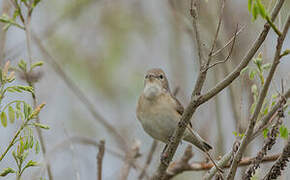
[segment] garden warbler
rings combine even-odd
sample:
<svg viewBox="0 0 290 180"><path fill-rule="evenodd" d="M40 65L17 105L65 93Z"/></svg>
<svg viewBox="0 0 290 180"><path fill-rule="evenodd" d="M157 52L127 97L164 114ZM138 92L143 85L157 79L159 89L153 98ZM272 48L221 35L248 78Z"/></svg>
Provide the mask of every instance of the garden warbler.
<svg viewBox="0 0 290 180"><path fill-rule="evenodd" d="M184 109L180 102L171 94L169 86L168 81L165 74L162 69L152 69L147 72L145 77L144 84L144 89L139 99L137 109L137 117L142 125L144 130L152 137L157 140L161 141L168 144L171 137L181 118ZM183 140L187 141L194 145L204 152L207 152L213 148L195 132L192 128L190 123L185 130Z"/></svg>

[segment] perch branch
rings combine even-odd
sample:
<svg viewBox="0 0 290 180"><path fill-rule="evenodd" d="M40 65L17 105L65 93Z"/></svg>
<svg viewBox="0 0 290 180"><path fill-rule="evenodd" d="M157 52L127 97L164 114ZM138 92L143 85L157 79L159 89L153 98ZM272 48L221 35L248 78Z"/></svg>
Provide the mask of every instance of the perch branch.
<svg viewBox="0 0 290 180"><path fill-rule="evenodd" d="M272 80L279 63L280 63L280 57L282 46L289 28L290 24L290 15L289 15L286 22L285 26L284 26L282 34L277 38L277 42L275 56L269 73L264 85L263 86L258 98L257 104L255 108L254 112L250 119L249 124L244 137L242 140L241 146L240 147L233 160L233 162L229 173L227 177L228 180L230 180L234 179L236 172L238 163L242 157L243 154L247 146L250 141L255 125L263 103L268 91Z"/></svg>
<svg viewBox="0 0 290 180"><path fill-rule="evenodd" d="M102 173L103 161L105 149L105 141L103 140L101 140L99 144L99 151L97 155L97 180L102 180Z"/></svg>

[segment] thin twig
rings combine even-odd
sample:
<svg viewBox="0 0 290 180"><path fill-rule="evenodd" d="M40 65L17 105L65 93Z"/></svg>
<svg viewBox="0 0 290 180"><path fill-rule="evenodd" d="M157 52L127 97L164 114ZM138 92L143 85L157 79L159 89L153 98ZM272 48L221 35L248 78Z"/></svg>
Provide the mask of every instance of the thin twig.
<svg viewBox="0 0 290 180"><path fill-rule="evenodd" d="M152 160L153 156L154 153L156 149L158 144L157 140L154 140L152 144L146 160L146 162L144 166L141 171L140 175L139 175L138 179L141 180L144 178L146 171L150 164Z"/></svg>
<svg viewBox="0 0 290 180"><path fill-rule="evenodd" d="M199 98L200 105L206 102L224 89L236 79L239 77L240 73L249 63L266 38L269 32L270 28L269 24L267 23L266 23L263 30L258 37L244 57L241 61L239 65L226 77L219 83L213 88ZM285 0L279 0L276 5L272 13L271 19L274 20L277 16Z"/></svg>
<svg viewBox="0 0 290 180"><path fill-rule="evenodd" d="M99 151L97 157L97 180L102 180L102 173L103 161L105 149L105 142L104 140L100 140Z"/></svg>
<svg viewBox="0 0 290 180"><path fill-rule="evenodd" d="M244 137L242 140L241 145L233 160L233 162L229 173L227 177L228 180L233 180L235 176L237 168L238 163L242 157L243 154L248 144L253 133L256 122L257 119L268 91L276 70L280 61L280 57L282 46L289 28L290 26L290 14L288 17L282 33L277 39L276 51L275 54L274 58L270 71L259 95L255 109L253 114L250 119L249 124Z"/></svg>
<svg viewBox="0 0 290 180"><path fill-rule="evenodd" d="M238 26L237 24L236 30L234 35L234 39L230 50L227 56L224 60L220 61L218 61L210 65L203 70L206 71L211 68L219 64L227 62L230 57L232 54L234 48L235 42L237 35Z"/></svg>
<svg viewBox="0 0 290 180"><path fill-rule="evenodd" d="M178 146L183 136L185 130L189 123L192 116L195 112L198 107L199 102L198 101L199 97L200 99L200 94L206 78L207 72L208 71L202 71L203 67L201 63L200 65L200 69L198 77L193 91L192 94L191 100L189 104L185 109L180 121L179 121L178 125L173 134L172 139L168 145L168 147L165 152L167 155L160 164L156 172L153 177L153 179L163 179L164 174L177 149ZM197 13L196 8L192 8L193 1L192 0L191 5L191 12L193 19L196 19L197 15ZM193 21L193 26L197 25L195 20L193 20ZM224 4L222 4L221 9L223 9ZM208 60L206 65L211 61L209 60ZM218 26L217 31L219 31L219 27ZM196 29L196 32L198 32L198 29ZM215 44L215 39L213 43L214 44ZM221 2L224 3L224 0Z"/></svg>
<svg viewBox="0 0 290 180"><path fill-rule="evenodd" d="M126 159L122 168L121 167L120 180L127 180L127 179L129 175L130 170L134 161L139 157L140 157L139 151L140 147L140 142L136 141L133 144L133 145L130 150L126 155Z"/></svg>
<svg viewBox="0 0 290 180"><path fill-rule="evenodd" d="M255 158L247 169L243 176L243 180L250 180L254 175L256 171L260 166L260 164L265 156L267 155L268 151L270 151L275 143L276 143L276 139L279 133L279 129L282 123L281 117L278 117L277 121L276 122L268 134L264 144L260 151L258 152L256 157Z"/></svg>
<svg viewBox="0 0 290 180"><path fill-rule="evenodd" d="M29 61L29 66L33 65L32 64L32 59L31 40L31 31L30 27L31 17L31 12L27 13L27 15L26 19L24 18L21 7L20 6L18 3L18 1L15 1L11 0L17 10L18 10L19 16L25 28L24 28L26 35L26 42L28 55ZM39 127L36 127L36 131L38 136L41 148L43 155L45 155L46 151L46 149L42 133ZM50 165L47 162L46 166L49 180L53 180L53 178ZM33 103L33 107L36 108L37 104L36 96L35 95L35 91L32 95ZM35 90L34 83L32 82L27 78L26 79L27 83ZM40 123L40 120L38 115L35 122ZM26 71L25 73L25 77L28 77ZM28 11L30 8L31 7L28 7Z"/></svg>
<svg viewBox="0 0 290 180"><path fill-rule="evenodd" d="M212 55L213 57L217 55L221 52L233 42L236 37L237 36L243 31L246 26L247 25L243 25L236 33L237 34L234 34L228 42L221 48L212 53Z"/></svg>
<svg viewBox="0 0 290 180"><path fill-rule="evenodd" d="M271 168L270 170L263 179L264 180L268 180L277 179L280 175L281 177L281 171L284 170L287 165L288 161L289 163L290 153L290 138L288 138L287 144L284 146L283 151L279 158L276 162Z"/></svg>
<svg viewBox="0 0 290 180"><path fill-rule="evenodd" d="M195 2L192 1L194 0L191 0L191 2L190 13L192 17L192 21L193 29L195 33L196 42L197 46L198 57L199 63L200 68L202 68L203 64L203 56L202 45L200 35L198 23L198 19L197 2L199 0L195 0Z"/></svg>
<svg viewBox="0 0 290 180"><path fill-rule="evenodd" d="M53 68L59 76L63 79L66 84L70 89L79 99L86 107L90 112L92 114L96 121L101 123L108 131L108 132L112 134L120 148L126 152L127 152L127 142L114 126L113 126L96 110L94 105L93 105L89 99L81 89L75 83L64 71L60 65L57 60L55 60L52 56L45 48L41 41L36 35L32 34L32 37L38 46L37 46L45 57L45 61L46 59L48 63L50 63Z"/></svg>
<svg viewBox="0 0 290 180"><path fill-rule="evenodd" d="M189 171L205 171L210 170L215 167L213 163L203 162L196 162L188 163L188 161L183 161L179 161L173 162L169 167L164 179L169 179L174 177L184 172ZM225 159L222 159L217 163L219 167L226 168L224 169L230 168L230 164L228 162L232 154L228 154ZM280 156L282 154L277 154L273 155L266 156L262 159L262 163L272 162L277 160ZM240 162L238 166L241 167L250 165L252 161L255 157L244 157ZM203 178L204 180L208 180L212 178L211 174L215 174L216 173L207 172Z"/></svg>
<svg viewBox="0 0 290 180"><path fill-rule="evenodd" d="M6 48L6 39L7 31L4 30L5 24L0 23L0 65L4 64L4 59L6 55L5 46ZM1 10L0 14L7 14L9 17L11 9L11 5L10 5L9 1L2 1L2 12Z"/></svg>
<svg viewBox="0 0 290 180"><path fill-rule="evenodd" d="M261 123L257 123L257 127L255 131L256 133L257 131L257 136L261 126L265 127L264 126L265 123L266 125L269 121L274 115L277 111L280 106L281 106L282 100L280 100L269 112L263 119L258 122L262 122ZM221 162L223 162L224 166L229 161L232 155L233 150L231 150L231 151L225 154L218 163L219 167L224 167L219 164ZM210 180L214 175L217 171L215 167L212 167L210 171L205 175L206 179L205 177L206 180ZM290 89L288 89L288 91L284 94L281 96L287 99L290 98ZM250 142L254 140L253 136L250 140ZM283 101L285 101L284 99Z"/></svg>
<svg viewBox="0 0 290 180"><path fill-rule="evenodd" d="M213 42L209 53L208 56L207 64L205 68L207 69L211 61L212 57L212 55L214 51L217 41L218 35L220 31L221 24L223 17L224 12L225 0L221 0L221 3L220 12L218 24L215 34Z"/></svg>

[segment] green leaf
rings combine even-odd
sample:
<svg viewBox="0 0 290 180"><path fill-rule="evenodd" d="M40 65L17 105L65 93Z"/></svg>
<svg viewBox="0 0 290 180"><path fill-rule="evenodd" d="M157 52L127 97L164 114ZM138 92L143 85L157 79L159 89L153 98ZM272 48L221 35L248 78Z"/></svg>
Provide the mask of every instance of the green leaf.
<svg viewBox="0 0 290 180"><path fill-rule="evenodd" d="M244 133L239 133L239 137L243 138L245 135Z"/></svg>
<svg viewBox="0 0 290 180"><path fill-rule="evenodd" d="M258 94L258 89L256 85L254 83L251 87L251 90L253 94Z"/></svg>
<svg viewBox="0 0 290 180"><path fill-rule="evenodd" d="M9 23L10 22L9 19L10 19L8 15L7 14L3 14L0 18L0 22L5 23Z"/></svg>
<svg viewBox="0 0 290 180"><path fill-rule="evenodd" d="M31 69L34 69L36 67L41 66L45 63L43 61L39 61L31 65Z"/></svg>
<svg viewBox="0 0 290 180"><path fill-rule="evenodd" d="M253 114L256 107L256 102L255 102L251 105L250 112L252 114Z"/></svg>
<svg viewBox="0 0 290 180"><path fill-rule="evenodd" d="M255 76L255 74L258 72L254 69L250 71L249 76L250 80L253 80Z"/></svg>
<svg viewBox="0 0 290 180"><path fill-rule="evenodd" d="M267 15L266 11L262 3L261 4L261 0L256 0L259 11L259 12L263 19L264 18L265 19Z"/></svg>
<svg viewBox="0 0 290 180"><path fill-rule="evenodd" d="M5 170L4 168L0 174L1 177L5 177L7 175L11 173L16 173L14 172L16 171L11 168L5 168Z"/></svg>
<svg viewBox="0 0 290 180"><path fill-rule="evenodd" d="M15 151L12 151L12 154L15 161L18 162L17 156Z"/></svg>
<svg viewBox="0 0 290 180"><path fill-rule="evenodd" d="M267 105L264 110L264 115L267 115L268 114L268 110L269 108L268 107L270 106Z"/></svg>
<svg viewBox="0 0 290 180"><path fill-rule="evenodd" d="M33 93L34 92L33 87L29 86L15 86L20 90L21 90Z"/></svg>
<svg viewBox="0 0 290 180"><path fill-rule="evenodd" d="M0 67L0 82L3 83L2 74L2 69Z"/></svg>
<svg viewBox="0 0 290 180"><path fill-rule="evenodd" d="M34 126L44 129L50 129L50 127L49 126L38 123L33 123Z"/></svg>
<svg viewBox="0 0 290 180"><path fill-rule="evenodd" d="M18 8L16 9L15 9L13 14L13 18L15 21L18 16L19 16L20 12Z"/></svg>
<svg viewBox="0 0 290 180"><path fill-rule="evenodd" d="M37 142L36 140L35 149L35 153L38 154L40 149L39 144L38 140Z"/></svg>
<svg viewBox="0 0 290 180"><path fill-rule="evenodd" d="M263 59L260 57L255 58L253 60L254 64L256 64L256 65L260 71L261 69Z"/></svg>
<svg viewBox="0 0 290 180"><path fill-rule="evenodd" d="M25 151L22 156L22 161L25 161L29 154L29 152L27 151Z"/></svg>
<svg viewBox="0 0 290 180"><path fill-rule="evenodd" d="M253 19L251 20L255 21L257 18L257 17L259 10L255 2L253 5L252 11Z"/></svg>
<svg viewBox="0 0 290 180"><path fill-rule="evenodd" d="M11 124L13 124L15 120L15 112L12 106L9 106L8 109L9 120Z"/></svg>
<svg viewBox="0 0 290 180"><path fill-rule="evenodd" d="M272 96L272 99L276 99L277 98L279 94L277 93L273 93L275 94L272 94L271 98Z"/></svg>
<svg viewBox="0 0 290 180"><path fill-rule="evenodd" d="M33 148L34 143L34 139L32 135L30 138L29 144L29 148Z"/></svg>
<svg viewBox="0 0 290 180"><path fill-rule="evenodd" d="M266 138L267 138L269 130L268 128L267 128L263 130L263 137Z"/></svg>
<svg viewBox="0 0 290 180"><path fill-rule="evenodd" d="M30 160L26 165L25 167L28 168L26 167L37 166L38 164L38 163L34 161Z"/></svg>
<svg viewBox="0 0 290 180"><path fill-rule="evenodd" d="M247 71L249 67L248 66L244 68L243 68L240 73L241 74L242 74L246 71Z"/></svg>
<svg viewBox="0 0 290 180"><path fill-rule="evenodd" d="M24 150L27 150L29 148L28 137L27 136L25 137Z"/></svg>
<svg viewBox="0 0 290 180"><path fill-rule="evenodd" d="M22 71L26 72L27 68L27 65L25 61L24 60L20 60L19 64L18 62L18 66Z"/></svg>
<svg viewBox="0 0 290 180"><path fill-rule="evenodd" d="M21 115L21 106L20 102L17 102L16 105L16 117L18 120Z"/></svg>
<svg viewBox="0 0 290 180"><path fill-rule="evenodd" d="M269 70L271 68L272 64L273 63L267 63L262 65L262 69L267 70Z"/></svg>
<svg viewBox="0 0 290 180"><path fill-rule="evenodd" d="M279 130L280 130L280 136L284 139L288 139L288 128L286 126L282 125L281 126Z"/></svg>
<svg viewBox="0 0 290 180"><path fill-rule="evenodd" d="M248 0L248 9L250 13L252 9L253 0Z"/></svg>
<svg viewBox="0 0 290 180"><path fill-rule="evenodd" d="M33 4L32 5L32 6L34 9L41 0L34 0Z"/></svg>
<svg viewBox="0 0 290 180"><path fill-rule="evenodd" d="M2 111L0 117L1 115L1 122L4 127L8 126L7 125L7 117L4 111Z"/></svg>
<svg viewBox="0 0 290 180"><path fill-rule="evenodd" d="M24 109L23 107L24 115L25 119L27 119L29 115L28 112L28 104L24 103Z"/></svg>

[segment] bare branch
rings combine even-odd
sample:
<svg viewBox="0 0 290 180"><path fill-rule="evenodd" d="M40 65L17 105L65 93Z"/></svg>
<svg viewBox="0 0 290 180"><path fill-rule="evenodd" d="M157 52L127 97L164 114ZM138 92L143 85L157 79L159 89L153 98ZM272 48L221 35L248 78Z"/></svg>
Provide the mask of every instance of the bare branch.
<svg viewBox="0 0 290 180"><path fill-rule="evenodd" d="M225 0L221 0L220 14L218 24L214 38L210 51L208 55L208 58L206 68L208 67L211 61L212 55L214 51L214 49L216 45L218 36L220 29L223 16L225 3Z"/></svg>
<svg viewBox="0 0 290 180"><path fill-rule="evenodd" d="M63 140L60 142L55 144L47 154L45 157L45 159L49 160L55 153L60 151L65 148L68 147L71 143L84 145L88 146L92 146L98 148L100 148L100 143L93 138L91 138L83 136L72 136L68 138ZM115 157L121 160L123 160L126 158L121 153L107 147L105 149L106 153L110 154Z"/></svg>
<svg viewBox="0 0 290 180"><path fill-rule="evenodd" d="M234 80L240 75L240 71L245 67L246 67L254 55L265 39L271 27L266 23L263 31L238 67L228 76L220 83L208 93L204 95L200 96L200 93L206 77L206 72L202 73L200 70L200 72L193 91L191 100L189 104L185 109L177 128L175 130L172 137L172 141L168 145L168 147L165 152L168 156L160 164L157 171L152 179L162 179L163 176L178 147L179 143L183 136L183 134L192 116L195 112L199 105L207 101L226 87ZM272 19L275 19L283 4L284 0L280 0L277 5L276 5L272 14Z"/></svg>
<svg viewBox="0 0 290 180"><path fill-rule="evenodd" d="M241 146L240 147L233 160L233 162L229 173L227 179L230 180L234 179L236 172L238 163L242 157L243 154L249 142L251 137L259 114L262 107L262 105L266 96L275 72L277 67L280 62L280 56L283 43L289 28L290 24L290 14L288 17L282 33L281 36L278 37L277 42L275 55L270 71L266 80L259 95L257 103L253 114L251 118L250 119L249 124L244 137L242 140Z"/></svg>
<svg viewBox="0 0 290 180"><path fill-rule="evenodd" d="M254 136L252 136L250 140L249 140L250 142L254 140L254 137L256 137L257 137L260 132L260 127L264 127L265 124L274 116L281 105L281 103L284 103L286 98L287 99L290 98L290 89L288 89L288 91L281 97L284 97L282 101L281 99L269 112L263 119L258 122L262 122L256 125L257 127L254 134L256 135ZM233 151L231 149L231 151L224 155L220 161L218 162L219 168L224 166L220 164L219 163L222 162L225 164L230 160ZM206 180L210 180L214 175L217 171L215 167L214 167L205 175L206 179Z"/></svg>
<svg viewBox="0 0 290 180"><path fill-rule="evenodd" d="M130 170L132 166L132 165L137 158L140 157L139 151L140 147L140 142L136 141L133 144L133 145L130 150L126 155L126 158L123 166L121 170L120 179L121 180L127 180Z"/></svg>
<svg viewBox="0 0 290 180"><path fill-rule="evenodd" d="M286 49L280 56L280 58L281 58L288 55L289 53L290 55L290 49Z"/></svg>
<svg viewBox="0 0 290 180"><path fill-rule="evenodd" d="M257 137L262 131L270 125L272 120L277 116L278 116L278 111L280 107L285 105L287 101L285 100L289 98L290 98L290 90L288 90L285 94L281 96L280 100L272 107L271 111L256 124L254 132L251 138L253 139Z"/></svg>
<svg viewBox="0 0 290 180"><path fill-rule="evenodd" d="M224 60L220 61L218 61L212 64L207 66L206 69L203 70L206 71L211 68L219 64L224 63L229 59L232 53L234 48L235 42L237 35L238 26L237 24L236 30L234 35L234 39L230 50L228 55Z"/></svg>
<svg viewBox="0 0 290 180"><path fill-rule="evenodd" d="M138 179L141 180L144 178L146 171L150 164L152 160L153 156L154 153L156 149L158 144L157 140L154 140L151 146L149 153L147 157L146 162L144 166L141 171L140 175L139 175Z"/></svg>
<svg viewBox="0 0 290 180"><path fill-rule="evenodd" d="M251 166L248 167L243 177L244 180L250 180L255 173L257 168L259 168L264 156L266 156L268 151L272 149L273 145L276 143L276 139L279 133L279 129L282 123L282 117L278 116L278 118L276 122L270 131L267 136L268 136L262 148L257 154L257 155L253 161L252 160Z"/></svg>
<svg viewBox="0 0 290 180"><path fill-rule="evenodd" d="M281 171L284 170L287 165L288 161L289 163L290 151L290 138L288 138L288 142L287 143L283 149L283 151L281 155L274 165L272 167L265 177L262 179L266 180L277 179L278 176L281 176Z"/></svg>
<svg viewBox="0 0 290 180"><path fill-rule="evenodd" d="M186 152L185 152L182 158L178 161L172 163L169 167L164 179L169 179L174 177L177 175L182 173L186 171L205 171L210 170L203 178L204 180L208 180L212 178L212 176L217 172L212 173L211 171L216 168L215 167L213 163L203 162L198 162L188 163L187 159L182 161L183 157L188 157L190 156L185 156ZM218 162L218 166L221 167L226 168L230 168L230 164L228 163L229 159L230 161L231 153L230 153L225 156L227 158L222 159ZM272 162L277 160L280 156L282 154L277 154L273 155L266 156L262 159L262 163ZM249 158L251 157L244 157L239 164L239 167L246 166L250 165L252 161L253 161L255 157Z"/></svg>
<svg viewBox="0 0 290 180"><path fill-rule="evenodd" d="M63 79L66 84L79 99L86 107L90 112L92 114L96 121L100 122L108 131L108 132L112 134L115 139L117 143L121 148L122 150L127 151L127 143L126 141L119 133L100 113L95 110L95 106L91 103L89 99L81 89L75 84L71 78L67 75L59 64L57 60L55 60L52 56L45 48L41 41L36 35L32 34L33 39L36 43L41 52L46 58L43 58L49 63L50 63L53 68L59 76Z"/></svg>
<svg viewBox="0 0 290 180"><path fill-rule="evenodd" d="M97 180L102 180L102 172L103 160L105 149L105 142L106 141L102 140L101 139L99 147L99 151L97 155Z"/></svg>
<svg viewBox="0 0 290 180"><path fill-rule="evenodd" d="M196 41L197 46L197 50L199 59L199 63L200 69L202 68L203 64L203 54L200 35L198 24L198 19L197 2L199 0L195 0L195 2L192 1L194 0L191 0L191 4L190 13L192 17L193 31L194 29Z"/></svg>
<svg viewBox="0 0 290 180"><path fill-rule="evenodd" d="M238 77L239 77L241 70L245 68L251 60L264 41L270 29L270 24L266 23L263 30L258 37L244 57L239 65L223 80L205 94L201 96L199 100L201 104L207 101L217 94L225 88L230 84ZM274 21L278 14L285 0L279 0L274 8L274 9L271 16L272 21Z"/></svg>
<svg viewBox="0 0 290 180"><path fill-rule="evenodd" d="M233 42L236 37L237 36L243 31L246 26L247 25L243 25L233 36L234 37L230 37L232 38L221 48L212 53L212 55L213 57L217 55L221 52Z"/></svg>

